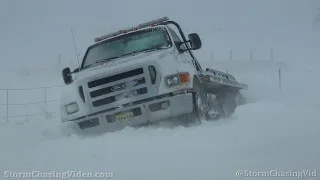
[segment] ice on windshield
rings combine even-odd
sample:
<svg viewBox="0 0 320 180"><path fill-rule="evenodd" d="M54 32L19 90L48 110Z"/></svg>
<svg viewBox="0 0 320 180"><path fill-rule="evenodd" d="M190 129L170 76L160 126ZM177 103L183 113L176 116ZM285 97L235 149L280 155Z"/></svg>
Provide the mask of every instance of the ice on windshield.
<svg viewBox="0 0 320 180"><path fill-rule="evenodd" d="M165 29L154 28L156 29L150 29L136 32L115 38L115 39L108 40L104 42L89 48L85 59L84 60L84 67L91 65L98 61L111 58L117 57L134 52L138 51L142 51L145 49L149 49L153 47L159 46L172 45L168 34Z"/></svg>

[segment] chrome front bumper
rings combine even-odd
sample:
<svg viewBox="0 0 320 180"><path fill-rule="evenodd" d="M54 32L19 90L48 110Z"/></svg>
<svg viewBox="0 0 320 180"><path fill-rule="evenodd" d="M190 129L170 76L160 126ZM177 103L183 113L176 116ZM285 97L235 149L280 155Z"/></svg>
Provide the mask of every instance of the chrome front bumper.
<svg viewBox="0 0 320 180"><path fill-rule="evenodd" d="M82 131L90 131L94 130L103 131L114 131L122 129L128 126L137 126L149 122L157 121L189 113L193 112L193 102L192 93L184 93L186 94L181 94L148 101L143 103L120 109L99 114L92 116L86 117L72 122L78 123L78 130ZM127 112L132 112L130 119L120 120L122 121L116 120L115 115L120 114L124 114Z"/></svg>

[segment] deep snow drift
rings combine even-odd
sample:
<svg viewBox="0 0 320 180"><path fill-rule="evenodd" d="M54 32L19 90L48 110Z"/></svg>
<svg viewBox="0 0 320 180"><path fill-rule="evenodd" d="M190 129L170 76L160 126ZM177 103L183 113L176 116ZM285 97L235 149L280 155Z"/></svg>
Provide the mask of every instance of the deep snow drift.
<svg viewBox="0 0 320 180"><path fill-rule="evenodd" d="M50 119L31 118L27 120L11 121L7 124L4 120L0 125L0 140L1 144L0 165L0 170L15 172L29 172L33 171L50 172L82 171L90 173L101 172L114 173L114 179L130 179L134 180L149 179L162 180L193 179L240 179L235 175L238 170L246 170L254 172L269 172L273 170L281 172L301 172L306 169L312 172L320 168L320 156L319 131L320 123L318 90L320 86L311 77L319 77L320 73L314 70L312 65L305 67L296 64L282 69L282 92L279 91L278 82L278 67L260 68L247 66L232 68L230 64L220 64L222 70L229 70L239 79L249 84L249 91L244 94L254 102L238 107L231 118L213 122L205 122L200 126L189 128L178 127L173 128L150 127L137 129L127 128L118 132L85 138L74 135L66 136L58 116ZM275 179L295 179L292 177L275 177ZM244 179L263 179L263 177L248 177ZM55 81L60 83L60 78ZM216 67L220 65L215 62Z"/></svg>

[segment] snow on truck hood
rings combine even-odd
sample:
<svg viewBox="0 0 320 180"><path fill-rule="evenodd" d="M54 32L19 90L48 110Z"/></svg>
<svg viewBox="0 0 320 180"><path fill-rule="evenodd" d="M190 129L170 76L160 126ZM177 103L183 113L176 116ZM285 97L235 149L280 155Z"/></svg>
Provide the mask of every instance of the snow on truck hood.
<svg viewBox="0 0 320 180"><path fill-rule="evenodd" d="M90 77L101 73L108 72L112 73L116 71L120 68L125 66L129 66L141 63L143 62L154 61L160 58L162 53L168 52L171 51L171 48L167 49L165 49L156 51L146 52L142 52L136 55L132 56L128 56L117 59L112 60L109 62L101 63L101 65L97 65L97 66L86 69L83 70L76 74L75 75L74 80L78 80Z"/></svg>

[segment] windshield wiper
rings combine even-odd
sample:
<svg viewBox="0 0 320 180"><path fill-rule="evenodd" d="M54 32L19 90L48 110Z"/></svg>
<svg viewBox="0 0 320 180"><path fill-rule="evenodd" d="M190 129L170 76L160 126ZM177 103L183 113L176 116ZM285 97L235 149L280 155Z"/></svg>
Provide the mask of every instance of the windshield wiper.
<svg viewBox="0 0 320 180"><path fill-rule="evenodd" d="M131 55L135 55L141 52L150 52L155 50L159 50L168 48L169 46L168 44L162 45L162 44L160 45L155 45L149 48L146 48L141 50L137 50L130 53L124 54L123 56Z"/></svg>
<svg viewBox="0 0 320 180"><path fill-rule="evenodd" d="M97 64L105 62L118 58L123 57L121 56L114 56L116 57L107 58L99 60L98 60L93 64Z"/></svg>
<svg viewBox="0 0 320 180"><path fill-rule="evenodd" d="M84 67L83 69L84 69L95 66L102 63L112 60L123 56L114 56L116 57L107 58L96 61L93 63Z"/></svg>

